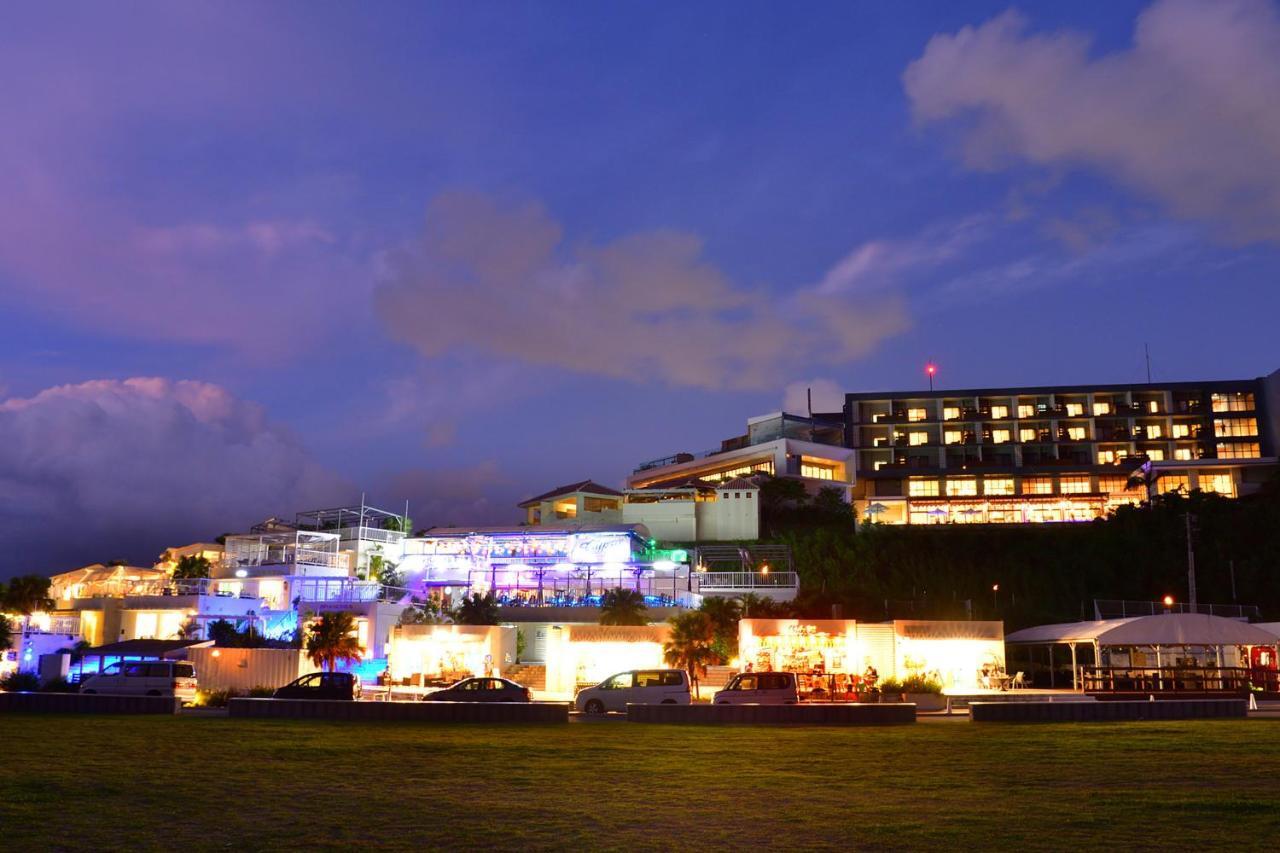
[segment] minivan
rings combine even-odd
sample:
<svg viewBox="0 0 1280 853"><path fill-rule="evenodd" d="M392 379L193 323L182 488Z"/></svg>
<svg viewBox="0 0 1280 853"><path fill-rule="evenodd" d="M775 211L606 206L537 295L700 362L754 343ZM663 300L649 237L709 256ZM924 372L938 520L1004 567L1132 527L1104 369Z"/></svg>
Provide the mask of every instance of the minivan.
<svg viewBox="0 0 1280 853"><path fill-rule="evenodd" d="M715 693L712 702L717 705L760 704L796 704L798 700L798 687L795 672L748 672L735 675L725 688Z"/></svg>
<svg viewBox="0 0 1280 853"><path fill-rule="evenodd" d="M91 676L81 682L80 692L88 694L116 694L162 696L171 696L186 702L194 702L196 698L197 684L195 669L191 663L183 661L114 662L98 674Z"/></svg>
<svg viewBox="0 0 1280 853"><path fill-rule="evenodd" d="M609 711L625 711L627 704L691 704L689 673L678 669L657 669L653 670L634 670L613 675L595 686L582 689L575 698L575 704L578 711L590 714L600 714Z"/></svg>

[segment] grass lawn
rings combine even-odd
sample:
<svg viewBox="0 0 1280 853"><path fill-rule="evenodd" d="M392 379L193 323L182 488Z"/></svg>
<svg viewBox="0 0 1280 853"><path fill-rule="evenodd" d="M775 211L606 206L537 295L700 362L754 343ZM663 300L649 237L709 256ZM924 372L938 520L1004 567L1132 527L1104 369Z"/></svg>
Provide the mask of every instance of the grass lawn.
<svg viewBox="0 0 1280 853"><path fill-rule="evenodd" d="M612 723L541 727L446 726L147 717L3 716L0 725L0 849L267 849L377 847L536 849L722 846L1031 849L1127 847L1273 849L1280 843L1280 722L1263 720L1071 725L978 725L962 722L856 729L675 727Z"/></svg>

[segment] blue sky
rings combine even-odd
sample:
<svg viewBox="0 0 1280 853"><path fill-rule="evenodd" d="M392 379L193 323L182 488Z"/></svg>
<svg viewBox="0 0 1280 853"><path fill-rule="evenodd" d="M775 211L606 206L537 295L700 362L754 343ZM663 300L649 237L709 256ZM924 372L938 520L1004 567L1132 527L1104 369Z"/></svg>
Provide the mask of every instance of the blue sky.
<svg viewBox="0 0 1280 853"><path fill-rule="evenodd" d="M0 464L0 575L119 556L146 561L160 548L329 500L408 501L419 524L513 520L517 499L584 476L617 484L639 460L713 445L808 384L830 392L920 386L928 359L948 387L1140 379L1146 342L1159 379L1252 376L1280 367L1273 341L1280 214L1280 117L1270 95L1280 81L1280 18L1272 2L1148 4L518 4L94 4L11 10L0 36L0 161L0 428L9 458ZM67 524L55 543L40 530Z"/></svg>

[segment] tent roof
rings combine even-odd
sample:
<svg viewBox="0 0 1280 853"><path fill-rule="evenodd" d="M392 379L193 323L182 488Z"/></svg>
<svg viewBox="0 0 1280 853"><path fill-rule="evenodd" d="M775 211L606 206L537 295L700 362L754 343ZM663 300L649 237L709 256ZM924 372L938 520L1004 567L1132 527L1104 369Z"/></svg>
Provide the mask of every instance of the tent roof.
<svg viewBox="0 0 1280 853"><path fill-rule="evenodd" d="M1015 644L1033 644L1089 642L1113 646L1159 646L1275 645L1278 639L1275 634L1257 626L1235 620L1203 614L1177 613L1171 614L1047 625L1024 629L1008 635L1005 641Z"/></svg>

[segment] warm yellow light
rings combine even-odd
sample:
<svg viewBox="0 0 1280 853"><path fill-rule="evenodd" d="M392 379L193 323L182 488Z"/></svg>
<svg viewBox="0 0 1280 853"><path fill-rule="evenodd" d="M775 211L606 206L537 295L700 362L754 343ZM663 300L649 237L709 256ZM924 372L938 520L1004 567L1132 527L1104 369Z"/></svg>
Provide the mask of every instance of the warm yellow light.
<svg viewBox="0 0 1280 853"><path fill-rule="evenodd" d="M992 588L993 592L995 592L999 590L999 584L998 583L994 584L993 584Z"/></svg>
<svg viewBox="0 0 1280 853"><path fill-rule="evenodd" d="M1164 606L1172 606L1174 602L1174 598L1170 595L1166 595L1163 599Z"/></svg>
<svg viewBox="0 0 1280 853"><path fill-rule="evenodd" d="M769 572L769 567L767 564L763 564L761 568L761 573L767 575Z"/></svg>

